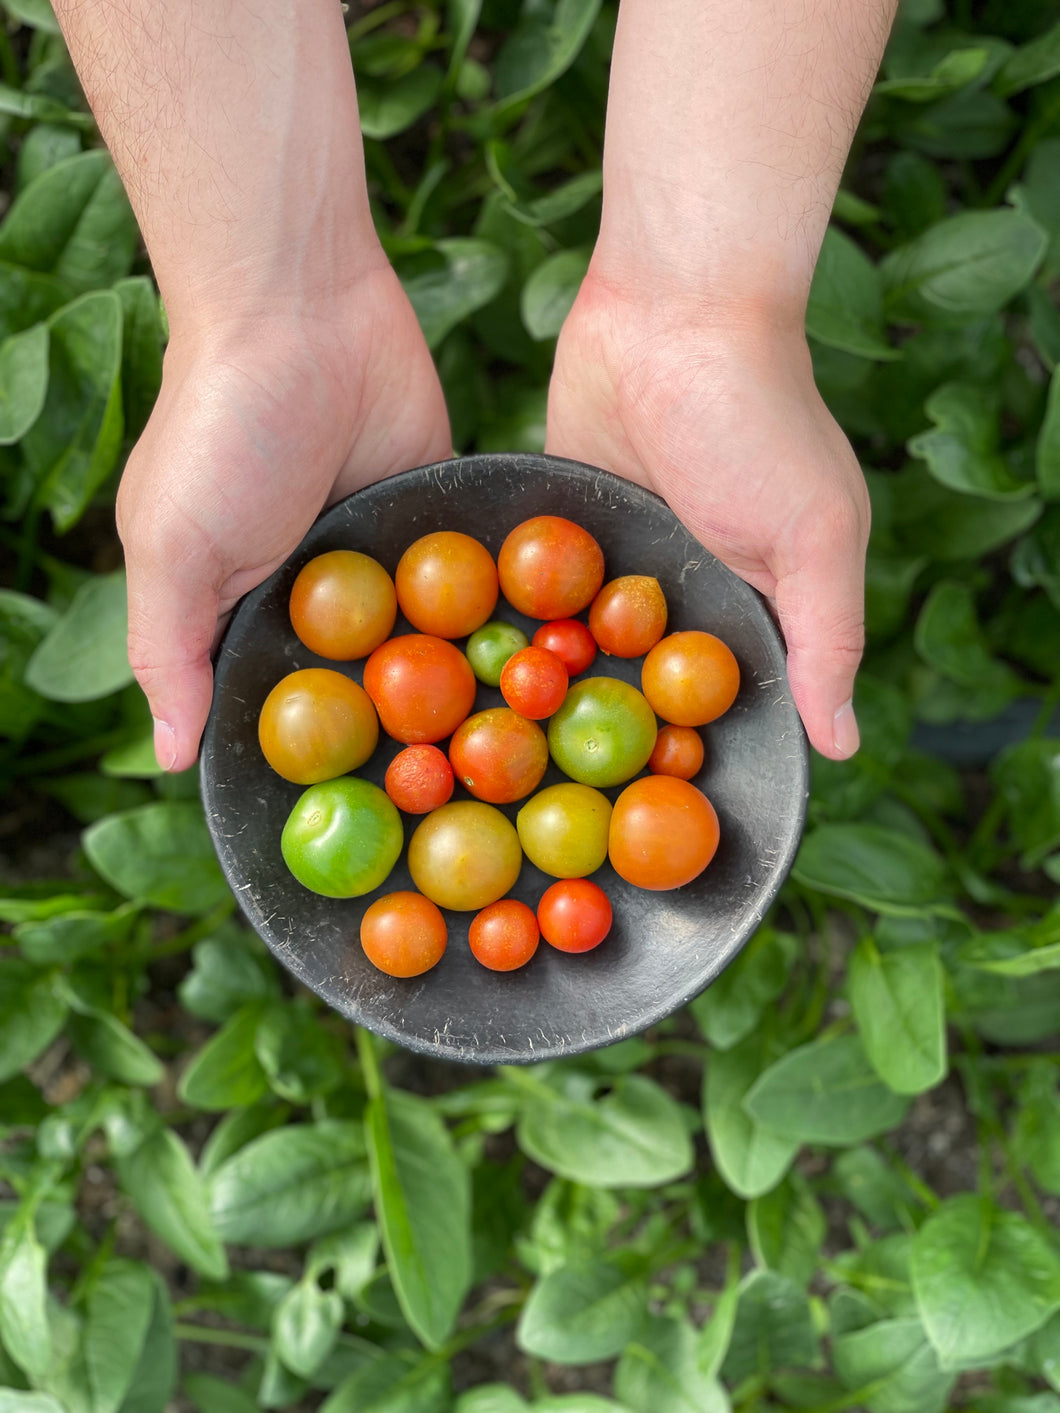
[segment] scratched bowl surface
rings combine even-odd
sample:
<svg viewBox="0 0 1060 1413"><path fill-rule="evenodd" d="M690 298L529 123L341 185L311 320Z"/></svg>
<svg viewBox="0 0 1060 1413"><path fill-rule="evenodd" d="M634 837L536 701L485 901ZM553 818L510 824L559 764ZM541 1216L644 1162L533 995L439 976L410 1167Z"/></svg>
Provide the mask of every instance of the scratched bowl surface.
<svg viewBox="0 0 1060 1413"><path fill-rule="evenodd" d="M732 961L759 923L791 865L804 821L809 766L805 737L787 686L783 645L761 598L693 539L662 500L643 489L589 466L534 454L470 456L401 474L358 493L324 513L286 564L239 604L218 654L213 707L204 739L201 775L207 817L221 863L247 918L284 966L344 1016L420 1053L480 1064L529 1062L591 1050L645 1029L696 996ZM606 577L642 572L659 578L670 608L668 631L699 628L727 641L739 661L743 684L734 707L704 730L707 760L695 783L711 798L721 821L721 842L715 858L701 877L677 891L649 892L625 884L606 863L594 876L613 902L614 925L604 944L586 955L564 955L543 942L528 967L509 974L490 973L473 959L466 940L471 913L446 913L450 942L438 967L418 979L394 980L373 969L358 944L359 923L367 905L382 893L413 887L403 858L380 890L366 897L336 902L306 891L287 871L280 852L281 828L302 790L273 773L257 747L257 719L265 697L278 680L295 669L329 665L361 681L363 663L339 664L317 657L300 643L290 626L287 605L295 575L312 556L341 547L369 553L392 574L402 553L419 536L437 529L460 529L481 539L495 556L510 529L539 513L565 515L596 535L606 555ZM513 895L534 906L551 880L525 860ZM599 657L586 675L612 674L639 685L640 662ZM380 785L398 744L384 737L360 775ZM533 632L536 626L501 601L494 614ZM480 686L475 710L502 703L498 692ZM564 778L551 764L542 787ZM403 815L407 842L418 820ZM412 631L400 615L394 633ZM519 804L504 808L514 820Z"/></svg>

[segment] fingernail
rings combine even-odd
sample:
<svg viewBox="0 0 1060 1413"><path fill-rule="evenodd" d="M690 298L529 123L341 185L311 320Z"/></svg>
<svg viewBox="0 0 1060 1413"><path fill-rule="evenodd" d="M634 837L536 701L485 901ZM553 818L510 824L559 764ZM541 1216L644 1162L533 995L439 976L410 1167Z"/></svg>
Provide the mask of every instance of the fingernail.
<svg viewBox="0 0 1060 1413"><path fill-rule="evenodd" d="M833 743L836 751L844 760L855 754L861 744L852 701L848 700L836 712L833 719Z"/></svg>
<svg viewBox="0 0 1060 1413"><path fill-rule="evenodd" d="M177 756L177 747L175 731L169 724L154 717L154 749L159 766L167 772L173 769Z"/></svg>

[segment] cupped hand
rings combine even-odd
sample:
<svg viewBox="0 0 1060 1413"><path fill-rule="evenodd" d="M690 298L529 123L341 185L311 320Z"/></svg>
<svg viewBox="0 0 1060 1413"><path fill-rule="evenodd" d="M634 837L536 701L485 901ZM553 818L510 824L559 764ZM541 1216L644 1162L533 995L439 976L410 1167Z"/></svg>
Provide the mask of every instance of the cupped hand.
<svg viewBox="0 0 1060 1413"><path fill-rule="evenodd" d="M747 308L720 309L620 290L589 273L560 336L549 397L547 450L605 468L658 492L705 547L772 602L787 643L789 684L812 745L825 756L842 760L856 751L859 737L850 698L863 646L864 561L870 520L866 485L850 446L816 391L807 347L797 320L772 319Z"/></svg>
<svg viewBox="0 0 1060 1413"><path fill-rule="evenodd" d="M390 267L382 261L324 309L213 319L190 331L175 332L166 353L162 389L150 421L128 462L119 491L117 514L128 571L130 663L151 705L159 763L178 771L194 763L212 695L211 651L235 602L284 562L324 506L385 475L451 456L449 425L441 388L414 314Z"/></svg>

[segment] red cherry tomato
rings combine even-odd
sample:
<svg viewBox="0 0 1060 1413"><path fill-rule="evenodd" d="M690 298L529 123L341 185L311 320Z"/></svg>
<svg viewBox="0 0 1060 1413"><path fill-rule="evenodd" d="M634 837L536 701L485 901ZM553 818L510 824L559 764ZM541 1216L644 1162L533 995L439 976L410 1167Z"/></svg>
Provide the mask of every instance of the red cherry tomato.
<svg viewBox="0 0 1060 1413"><path fill-rule="evenodd" d="M501 694L510 707L520 715L535 721L551 716L560 707L567 693L568 672L560 658L554 653L545 648L530 646L513 655L505 664L500 677Z"/></svg>
<svg viewBox="0 0 1060 1413"><path fill-rule="evenodd" d="M401 978L415 977L429 970L441 959L447 945L447 930L444 918L438 907L426 897L411 891L401 891L379 898L368 907L361 922L360 939L364 952L372 964L389 976Z"/></svg>
<svg viewBox="0 0 1060 1413"><path fill-rule="evenodd" d="M376 708L383 728L392 738L407 744L432 743L449 736L471 711L477 683L466 657L451 642L429 635L412 634L389 639L371 654L364 667L364 687Z"/></svg>
<svg viewBox="0 0 1060 1413"><path fill-rule="evenodd" d="M549 887L538 904L537 917L542 936L557 950L573 953L585 952L599 945L609 933L612 922L612 907L602 889L588 878L561 879Z"/></svg>
<svg viewBox="0 0 1060 1413"><path fill-rule="evenodd" d="M409 745L394 757L387 769L384 782L386 792L396 806L407 814L425 814L450 800L454 786L453 770L444 753L436 746L428 744Z"/></svg>
<svg viewBox="0 0 1060 1413"><path fill-rule="evenodd" d="M580 620L567 618L555 620L542 625L535 633L531 641L533 645L544 648L556 654L567 668L568 675L572 677L588 668L594 660L597 652L597 643L587 625Z"/></svg>
<svg viewBox="0 0 1060 1413"><path fill-rule="evenodd" d="M525 904L515 899L502 899L486 907L475 916L469 927L469 942L472 953L483 966L495 971L511 971L525 965L536 952L540 936L540 930L534 912Z"/></svg>
<svg viewBox="0 0 1060 1413"><path fill-rule="evenodd" d="M668 725L659 728L655 746L648 761L648 768L654 774L671 776L687 781L692 779L702 767L705 753L703 740L698 731L691 727Z"/></svg>
<svg viewBox="0 0 1060 1413"><path fill-rule="evenodd" d="M546 736L537 724L507 707L499 707L474 714L458 727L450 743L449 758L456 777L475 798L494 804L512 803L530 794L540 782L548 763L548 749Z"/></svg>
<svg viewBox="0 0 1060 1413"><path fill-rule="evenodd" d="M530 617L547 620L569 617L590 605L603 583L604 557L599 544L588 531L565 518L545 515L526 520L512 530L503 544L497 561L501 592L514 608Z"/></svg>
<svg viewBox="0 0 1060 1413"><path fill-rule="evenodd" d="M589 613L589 627L602 652L624 658L638 657L646 653L662 638L667 623L667 604L658 580L647 575L627 575L606 583L592 603Z"/></svg>

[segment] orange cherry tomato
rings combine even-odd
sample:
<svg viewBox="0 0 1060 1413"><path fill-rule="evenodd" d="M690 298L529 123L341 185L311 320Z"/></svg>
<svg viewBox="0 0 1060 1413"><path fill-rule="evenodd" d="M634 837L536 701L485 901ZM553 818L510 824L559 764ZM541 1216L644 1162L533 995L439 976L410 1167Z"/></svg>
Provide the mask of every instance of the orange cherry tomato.
<svg viewBox="0 0 1060 1413"><path fill-rule="evenodd" d="M653 710L666 721L676 725L699 726L715 720L731 707L738 693L740 682L739 668L733 653L721 640L706 632L692 630L672 634L664 638L648 653L642 668L642 690Z"/></svg>
<svg viewBox="0 0 1060 1413"><path fill-rule="evenodd" d="M446 756L437 746L425 744L407 746L394 757L385 773L384 786L389 797L400 810L412 814L424 814L445 804L451 797L454 786L453 770Z"/></svg>
<svg viewBox="0 0 1060 1413"><path fill-rule="evenodd" d="M613 807L609 832L609 858L616 872L630 884L655 891L680 887L698 876L712 860L719 842L718 817L706 796L689 782L667 775L648 775L632 782L619 796Z"/></svg>
<svg viewBox="0 0 1060 1413"><path fill-rule="evenodd" d="M422 974L435 966L445 952L447 941L446 923L440 909L426 897L411 891L399 891L378 899L367 908L360 926L361 945L369 961L382 972L395 978L411 978Z"/></svg>
<svg viewBox="0 0 1060 1413"><path fill-rule="evenodd" d="M469 942L472 953L483 966L495 971L511 971L525 965L536 952L541 934L534 911L524 903L513 899L503 899L487 906L474 917L469 928Z"/></svg>
<svg viewBox="0 0 1060 1413"><path fill-rule="evenodd" d="M547 649L557 655L565 665L570 677L586 670L596 658L597 644L587 625L580 620L568 618L556 620L543 624L535 633L531 641L533 645Z"/></svg>
<svg viewBox="0 0 1060 1413"><path fill-rule="evenodd" d="M558 656L545 648L529 646L516 653L505 663L500 676L500 691L505 700L514 711L534 721L549 717L558 710L566 696L569 678L566 667Z"/></svg>
<svg viewBox="0 0 1060 1413"><path fill-rule="evenodd" d="M604 559L600 545L588 531L565 518L545 515L532 518L518 525L507 537L498 556L498 568L501 592L513 607L531 617L548 620L571 617L591 603L603 583Z"/></svg>
<svg viewBox="0 0 1060 1413"><path fill-rule="evenodd" d="M646 653L662 638L667 623L667 604L658 580L650 576L630 575L617 578L604 585L590 607L588 625L595 640L604 653L624 658L638 657Z"/></svg>
<svg viewBox="0 0 1060 1413"><path fill-rule="evenodd" d="M421 632L446 639L467 637L489 619L498 599L498 572L492 556L478 540L457 531L440 531L420 537L407 549L398 563L395 576L398 603L408 621Z"/></svg>
<svg viewBox="0 0 1060 1413"><path fill-rule="evenodd" d="M449 757L455 777L477 798L494 804L511 803L530 794L540 782L548 763L547 737L537 724L507 707L491 709L472 715L457 728L450 743Z"/></svg>
<svg viewBox="0 0 1060 1413"><path fill-rule="evenodd" d="M368 760L377 745L379 727L375 709L367 694L355 681L332 669L314 668L293 672L279 682L268 695L262 707L258 724L259 744L268 763L282 777L297 784L310 785L343 776Z"/></svg>
<svg viewBox="0 0 1060 1413"><path fill-rule="evenodd" d="M572 953L586 952L598 946L609 933L613 918L611 905L600 886L585 878L561 879L549 887L538 902L537 917L542 937L556 949Z"/></svg>
<svg viewBox="0 0 1060 1413"><path fill-rule="evenodd" d="M684 780L691 780L702 767L705 755L703 739L693 727L665 725L658 730L655 746L648 761L648 769L655 774L672 776Z"/></svg>
<svg viewBox="0 0 1060 1413"><path fill-rule="evenodd" d="M292 587L289 609L292 626L299 639L314 653L333 660L352 660L365 657L386 640L393 628L397 610L395 586L386 570L373 558L357 551L335 550L316 557L304 566Z"/></svg>
<svg viewBox="0 0 1060 1413"><path fill-rule="evenodd" d="M414 634L390 639L371 654L364 667L364 686L377 711L384 730L393 738L407 744L433 743L449 736L471 711L476 689L475 678L467 659L452 643L434 636Z"/></svg>

